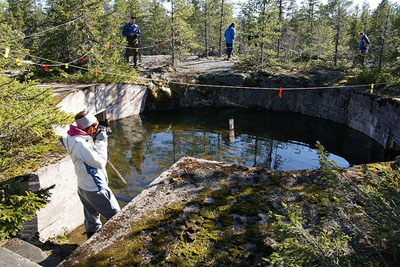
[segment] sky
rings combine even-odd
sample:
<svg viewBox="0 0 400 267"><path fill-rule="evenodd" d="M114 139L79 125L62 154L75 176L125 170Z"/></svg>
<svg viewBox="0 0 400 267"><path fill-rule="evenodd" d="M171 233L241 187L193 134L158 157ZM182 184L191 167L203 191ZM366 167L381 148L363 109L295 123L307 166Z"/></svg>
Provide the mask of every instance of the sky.
<svg viewBox="0 0 400 267"><path fill-rule="evenodd" d="M381 0L352 0L354 5L354 6L358 4L361 7L364 1L365 1L370 4L370 9L373 10L383 1ZM241 4L247 2L247 0L230 0L231 3L237 4ZM388 0L392 3L398 3L400 6L400 0ZM165 1L164 6L169 9L170 7L170 3ZM303 0L296 0L299 6ZM329 1L327 0L320 0L325 4ZM236 5L237 8L240 8L238 7L240 6ZM235 14L237 12L236 10Z"/></svg>
<svg viewBox="0 0 400 267"><path fill-rule="evenodd" d="M372 10L376 8L382 0L353 0L354 5L358 4L361 7L364 1L366 1L368 4L369 2L370 7ZM237 3L243 3L247 1L248 0L233 0L230 2ZM395 3L396 3L400 4L400 0L390 0L390 2ZM322 0L323 3L327 3L329 1L327 0ZM299 4L303 1L301 0L297 0L297 3Z"/></svg>
<svg viewBox="0 0 400 267"><path fill-rule="evenodd" d="M358 5L357 4L361 7L362 6L364 1L367 1L365 2L369 3L371 9L373 10L383 1L381 0L353 0L354 5ZM390 2L395 3L400 3L400 0L390 0ZM326 3L329 1L325 0L322 0L322 2Z"/></svg>

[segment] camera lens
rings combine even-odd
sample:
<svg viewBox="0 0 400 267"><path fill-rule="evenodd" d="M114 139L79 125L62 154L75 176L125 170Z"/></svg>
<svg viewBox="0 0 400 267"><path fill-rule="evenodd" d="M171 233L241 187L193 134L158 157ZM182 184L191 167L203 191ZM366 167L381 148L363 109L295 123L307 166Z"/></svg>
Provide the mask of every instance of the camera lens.
<svg viewBox="0 0 400 267"><path fill-rule="evenodd" d="M104 127L106 126L100 125L98 128L99 131L105 131L107 135L111 135L112 134L112 130L108 128Z"/></svg>

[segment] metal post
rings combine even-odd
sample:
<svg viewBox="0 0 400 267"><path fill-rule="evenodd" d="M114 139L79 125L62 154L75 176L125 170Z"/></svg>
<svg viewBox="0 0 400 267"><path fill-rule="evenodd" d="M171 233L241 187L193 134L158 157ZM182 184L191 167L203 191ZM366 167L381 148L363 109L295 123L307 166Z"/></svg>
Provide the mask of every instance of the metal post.
<svg viewBox="0 0 400 267"><path fill-rule="evenodd" d="M232 118L230 119L229 120L229 133L230 141L232 144L235 140L234 125L234 119Z"/></svg>

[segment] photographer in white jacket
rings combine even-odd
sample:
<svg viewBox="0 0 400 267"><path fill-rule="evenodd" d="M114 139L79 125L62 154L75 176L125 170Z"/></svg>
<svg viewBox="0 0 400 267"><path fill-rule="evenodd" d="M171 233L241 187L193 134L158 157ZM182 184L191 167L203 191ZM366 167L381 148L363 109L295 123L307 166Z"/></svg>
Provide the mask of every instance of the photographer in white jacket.
<svg viewBox="0 0 400 267"><path fill-rule="evenodd" d="M80 111L75 117L76 126L71 124L67 137L62 139L65 147L74 164L76 174L78 178L78 194L83 205L85 218L84 225L88 239L103 226L99 217L101 215L107 220L120 211L119 205L114 195L108 186L108 179L105 167L107 163L107 147L108 143L106 129L103 127L99 127L99 123L95 116L84 111Z"/></svg>

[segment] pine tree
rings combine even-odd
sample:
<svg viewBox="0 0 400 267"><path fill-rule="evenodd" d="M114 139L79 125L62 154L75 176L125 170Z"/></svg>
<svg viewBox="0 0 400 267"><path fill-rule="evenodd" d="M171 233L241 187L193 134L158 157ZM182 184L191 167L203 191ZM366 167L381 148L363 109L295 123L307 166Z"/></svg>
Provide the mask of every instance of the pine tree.
<svg viewBox="0 0 400 267"><path fill-rule="evenodd" d="M331 18L331 24L335 33L334 38L334 66L336 66L338 60L339 54L344 54L344 46L346 42L344 33L347 25L348 15L347 11L350 6L351 2L347 0L329 0L328 7Z"/></svg>
<svg viewBox="0 0 400 267"><path fill-rule="evenodd" d="M315 58L315 56L322 58L333 58L334 46L333 37L335 33L330 23L331 19L329 16L329 10L327 5L320 4L317 0L309 0L301 7L299 12L300 20L303 19L305 24L300 24L300 29L301 45L300 50L302 53L302 58L305 60Z"/></svg>
<svg viewBox="0 0 400 267"><path fill-rule="evenodd" d="M79 70L85 72L87 68L94 74L94 70L113 72L117 72L122 69L120 53L115 47L125 45L123 37L121 34L120 19L113 15L111 8L107 2L93 2L85 0L65 0L61 1L49 1L47 4L46 15L47 25L57 25L64 24L63 26L45 33L38 38L38 48L32 51L33 54L37 55L41 58L49 60L34 59L40 65L35 68L36 73L43 75L48 75L43 68L46 63L49 67L49 71L57 67L62 71L73 73ZM79 67L74 69L72 65ZM113 46L115 49L108 49ZM68 66L63 64L68 62Z"/></svg>
<svg viewBox="0 0 400 267"><path fill-rule="evenodd" d="M0 53L2 54L0 58L0 71L5 69L10 70L25 70L26 66L21 64L21 61L29 51L23 47L21 40L25 37L22 33L12 29L12 26L4 22L0 22Z"/></svg>
<svg viewBox="0 0 400 267"><path fill-rule="evenodd" d="M398 60L400 56L400 8L398 7L394 16L393 21L393 28L391 32L392 37L391 48L388 54L388 60L390 61L391 67L391 72L393 76L398 77L399 77L400 73L400 61Z"/></svg>
<svg viewBox="0 0 400 267"><path fill-rule="evenodd" d="M359 7L357 4L355 11L351 15L349 19L348 27L346 35L347 35L348 41L348 48L350 52L350 55L355 56L358 51L358 45L360 41L358 34L360 31L361 27L360 12Z"/></svg>
<svg viewBox="0 0 400 267"><path fill-rule="evenodd" d="M369 5L365 0L363 4L362 3L361 14L360 22L361 24L361 31L365 33L367 33L368 28L369 30L370 14L370 9Z"/></svg>
<svg viewBox="0 0 400 267"><path fill-rule="evenodd" d="M141 36L143 46L148 46L151 48L145 49L143 53L150 54L166 53L164 45L170 45L170 22L167 16L167 12L165 8L161 5L159 1L154 0L149 4L148 11L142 24L140 25L142 33L142 38ZM160 45L163 44L163 47Z"/></svg>
<svg viewBox="0 0 400 267"><path fill-rule="evenodd" d="M8 7L7 8L7 21L9 25L12 25L13 29L22 32L26 35L33 33L34 30L43 22L39 20L44 17L41 9L37 2L32 0L7 0Z"/></svg>
<svg viewBox="0 0 400 267"><path fill-rule="evenodd" d="M275 27L278 15L278 10L276 4L273 0L253 0L248 2L242 11L244 16L244 21L246 33L247 33L250 47L254 46L255 48L251 48L255 53L254 55L260 60L259 65L260 70L264 69L265 60L267 55L272 55L274 46L273 45L276 41L278 37Z"/></svg>
<svg viewBox="0 0 400 267"><path fill-rule="evenodd" d="M311 57L314 51L316 51L317 37L315 27L316 22L317 24L318 0L305 0L302 5L299 11L299 19L303 22L300 26L299 31L301 43L300 51L302 51L302 57Z"/></svg>
<svg viewBox="0 0 400 267"><path fill-rule="evenodd" d="M383 0L372 14L369 34L370 40L373 45L372 54L373 54L375 63L379 70L381 69L385 63L385 57L387 53L387 46L390 41L391 18L392 12L392 8L387 0Z"/></svg>
<svg viewBox="0 0 400 267"><path fill-rule="evenodd" d="M293 54L297 55L298 51L296 50L300 50L302 45L300 37L301 38L299 33L301 28L301 22L299 14L297 5L295 0L289 1L287 12L286 25L284 29L284 34L282 34L282 46L284 49L286 54L289 55L289 59Z"/></svg>
<svg viewBox="0 0 400 267"><path fill-rule="evenodd" d="M191 15L193 14L193 9L191 3L187 2L183 0L171 0L172 7L171 14L171 34L172 44L173 65L176 59L182 58L193 46L195 42L195 37L196 35L189 23Z"/></svg>

